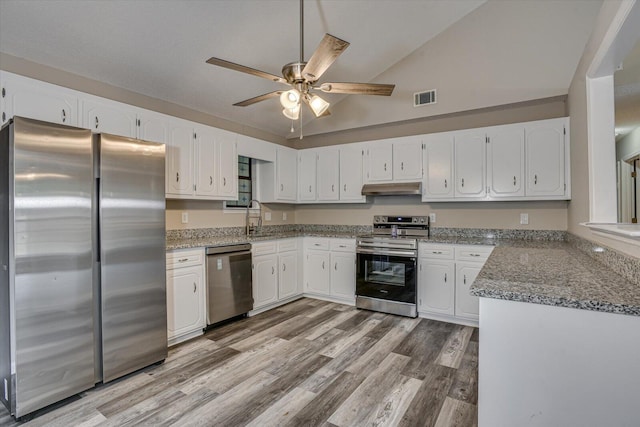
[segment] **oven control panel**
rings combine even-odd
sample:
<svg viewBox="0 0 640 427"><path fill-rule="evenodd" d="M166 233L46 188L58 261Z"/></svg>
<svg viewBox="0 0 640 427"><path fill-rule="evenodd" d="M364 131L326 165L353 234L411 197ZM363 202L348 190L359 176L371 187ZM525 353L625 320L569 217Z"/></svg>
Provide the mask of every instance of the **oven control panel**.
<svg viewBox="0 0 640 427"><path fill-rule="evenodd" d="M387 216L375 215L374 218L374 224L388 224L403 225L407 224L418 225L423 225L427 226L429 223L429 216Z"/></svg>

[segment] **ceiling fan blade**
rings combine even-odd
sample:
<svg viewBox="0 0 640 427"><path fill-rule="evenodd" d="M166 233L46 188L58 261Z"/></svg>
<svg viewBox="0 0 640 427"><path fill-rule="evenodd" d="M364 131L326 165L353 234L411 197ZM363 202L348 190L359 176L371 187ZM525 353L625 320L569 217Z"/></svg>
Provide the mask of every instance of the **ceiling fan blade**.
<svg viewBox="0 0 640 427"><path fill-rule="evenodd" d="M371 95L390 96L396 86L392 84L381 84L359 83L322 83L319 88L321 91L329 93L357 94L366 95Z"/></svg>
<svg viewBox="0 0 640 427"><path fill-rule="evenodd" d="M251 98L240 102L233 104L235 106L239 106L243 107L247 106L269 99L273 98L278 97L281 95L282 91L273 91L275 92L271 92Z"/></svg>
<svg viewBox="0 0 640 427"><path fill-rule="evenodd" d="M325 34L319 45L307 63L302 72L302 76L311 82L317 81L322 75L332 64L343 51L349 46L349 42L337 38L329 34Z"/></svg>
<svg viewBox="0 0 640 427"><path fill-rule="evenodd" d="M284 78L265 72L238 64L218 58L213 57L205 61L211 65L215 65L233 70L249 74L277 82L284 83L286 84L287 82Z"/></svg>

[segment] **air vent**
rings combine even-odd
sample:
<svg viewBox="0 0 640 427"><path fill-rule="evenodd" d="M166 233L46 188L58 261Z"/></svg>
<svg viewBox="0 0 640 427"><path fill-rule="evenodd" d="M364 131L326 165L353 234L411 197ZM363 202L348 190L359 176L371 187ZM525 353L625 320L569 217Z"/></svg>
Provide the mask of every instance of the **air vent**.
<svg viewBox="0 0 640 427"><path fill-rule="evenodd" d="M434 89L429 91L419 92L414 94L414 107L432 104L436 104L436 90Z"/></svg>

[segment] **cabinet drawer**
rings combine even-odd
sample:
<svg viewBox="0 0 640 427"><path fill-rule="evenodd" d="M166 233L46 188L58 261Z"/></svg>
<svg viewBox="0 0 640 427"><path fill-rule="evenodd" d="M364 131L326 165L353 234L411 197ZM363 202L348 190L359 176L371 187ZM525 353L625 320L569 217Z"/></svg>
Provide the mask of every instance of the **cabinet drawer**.
<svg viewBox="0 0 640 427"><path fill-rule="evenodd" d="M298 239L294 238L290 238L292 239L286 239L278 240L277 242L277 246L278 252L292 251L298 249Z"/></svg>
<svg viewBox="0 0 640 427"><path fill-rule="evenodd" d="M277 249L277 240L272 240L274 241L270 241L258 243L252 243L252 249L251 249L253 257L257 256L276 253Z"/></svg>
<svg viewBox="0 0 640 427"><path fill-rule="evenodd" d="M356 247L355 239L343 239L335 238L330 240L330 251L347 252L355 252L355 245Z"/></svg>
<svg viewBox="0 0 640 427"><path fill-rule="evenodd" d="M447 259L451 260L454 259L454 247L451 245L440 244L424 243L419 243L419 257L423 258L438 259Z"/></svg>
<svg viewBox="0 0 640 427"><path fill-rule="evenodd" d="M491 253L494 247L489 246L467 245L460 245L455 247L455 256L456 260L473 261L481 262L485 262Z"/></svg>
<svg viewBox="0 0 640 427"><path fill-rule="evenodd" d="M323 250L329 250L330 244L330 239L326 238L305 238L304 243L304 249Z"/></svg>
<svg viewBox="0 0 640 427"><path fill-rule="evenodd" d="M197 250L183 250L167 252L166 257L166 268L170 269L194 266L198 266L203 264L204 256L204 249L199 249Z"/></svg>

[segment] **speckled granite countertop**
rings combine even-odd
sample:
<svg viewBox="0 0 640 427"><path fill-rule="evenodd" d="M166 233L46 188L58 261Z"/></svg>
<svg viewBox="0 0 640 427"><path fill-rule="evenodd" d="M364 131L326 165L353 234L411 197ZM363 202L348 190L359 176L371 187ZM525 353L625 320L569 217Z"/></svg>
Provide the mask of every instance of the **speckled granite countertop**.
<svg viewBox="0 0 640 427"><path fill-rule="evenodd" d="M357 236L352 233L326 232L304 232L293 231L274 234L255 235L248 237L243 235L225 236L218 236L199 238L167 239L166 246L166 250L171 250L204 247L226 246L235 244L250 243L304 236L335 238L354 238Z"/></svg>
<svg viewBox="0 0 640 427"><path fill-rule="evenodd" d="M541 241L515 241L499 241L471 288L471 294L483 297L621 314L640 316L640 287L596 261L586 253L565 242Z"/></svg>

